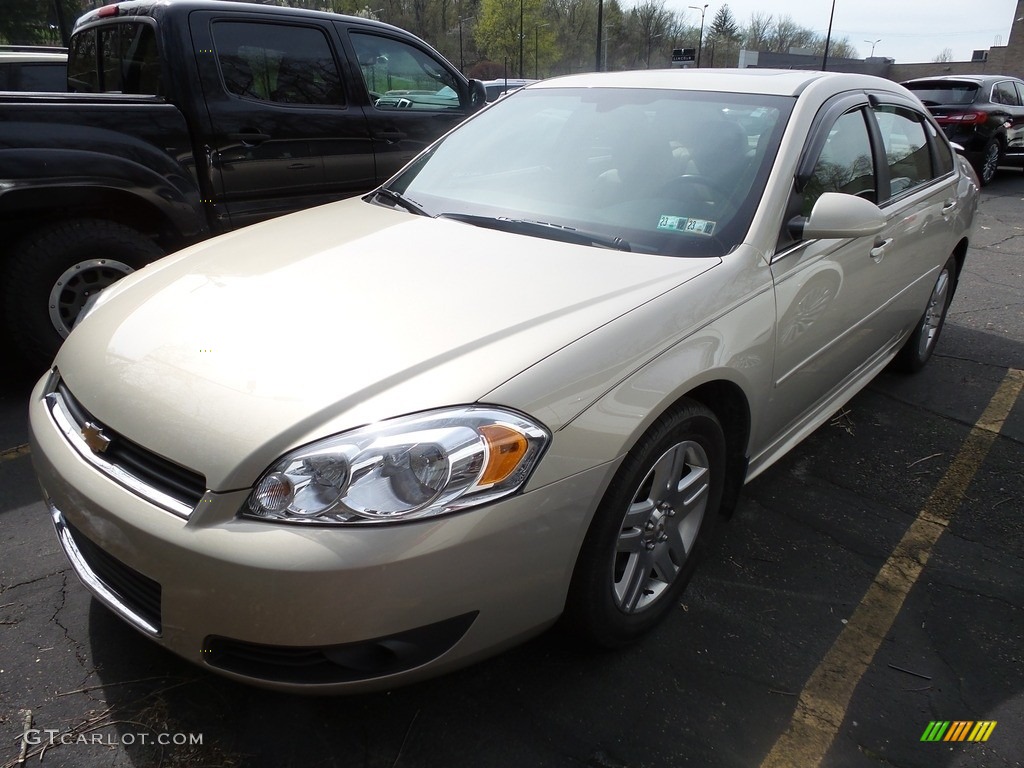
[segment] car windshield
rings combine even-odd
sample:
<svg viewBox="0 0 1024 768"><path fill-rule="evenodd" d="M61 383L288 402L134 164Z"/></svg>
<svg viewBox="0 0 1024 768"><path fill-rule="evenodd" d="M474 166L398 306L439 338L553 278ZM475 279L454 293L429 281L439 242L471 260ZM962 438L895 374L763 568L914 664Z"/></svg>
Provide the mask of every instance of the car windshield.
<svg viewBox="0 0 1024 768"><path fill-rule="evenodd" d="M963 82L933 83L911 83L906 86L909 90L913 91L926 106L951 105L965 105L970 104L974 101L979 88L976 84Z"/></svg>
<svg viewBox="0 0 1024 768"><path fill-rule="evenodd" d="M541 237L671 256L722 256L742 242L760 200L793 100L777 96L615 88L545 88L517 91L470 120L414 162L392 181L389 188L426 214Z"/></svg>

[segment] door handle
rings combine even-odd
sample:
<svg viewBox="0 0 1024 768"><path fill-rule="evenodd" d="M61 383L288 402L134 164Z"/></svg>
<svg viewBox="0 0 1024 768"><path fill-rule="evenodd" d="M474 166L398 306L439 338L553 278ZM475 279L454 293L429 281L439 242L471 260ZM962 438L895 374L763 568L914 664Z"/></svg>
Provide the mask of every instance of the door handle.
<svg viewBox="0 0 1024 768"><path fill-rule="evenodd" d="M311 169L315 167L312 163L293 163L288 166L288 170L306 170Z"/></svg>
<svg viewBox="0 0 1024 768"><path fill-rule="evenodd" d="M888 247L893 242L893 238L887 238L885 239L877 238L874 242L874 246L870 251L871 258L876 262L880 262L883 258Z"/></svg>
<svg viewBox="0 0 1024 768"><path fill-rule="evenodd" d="M390 143L398 142L405 139L407 135L405 132L397 131L377 131L374 137Z"/></svg>
<svg viewBox="0 0 1024 768"><path fill-rule="evenodd" d="M941 214L945 217L952 213L958 206L958 201L954 200L946 201L941 210Z"/></svg>
<svg viewBox="0 0 1024 768"><path fill-rule="evenodd" d="M254 146L271 139L271 135L257 132L239 132L235 133L229 133L227 137L233 141L238 141L247 146Z"/></svg>

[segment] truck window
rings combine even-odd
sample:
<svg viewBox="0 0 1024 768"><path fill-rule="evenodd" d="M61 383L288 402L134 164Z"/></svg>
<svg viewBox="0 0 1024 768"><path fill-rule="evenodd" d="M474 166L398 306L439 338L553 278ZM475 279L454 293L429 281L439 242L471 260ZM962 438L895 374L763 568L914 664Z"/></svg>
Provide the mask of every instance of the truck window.
<svg viewBox="0 0 1024 768"><path fill-rule="evenodd" d="M110 25L86 30L74 36L69 50L68 73L70 87L77 92L100 92L163 95L155 31L148 23L129 22Z"/></svg>
<svg viewBox="0 0 1024 768"><path fill-rule="evenodd" d="M410 109L459 110L461 106L457 83L452 73L438 61L419 49L402 41L371 34L352 32L351 38L357 53L361 74L374 106L380 109Z"/></svg>
<svg viewBox="0 0 1024 768"><path fill-rule="evenodd" d="M338 106L344 103L341 77L329 43L322 30L310 27L244 22L218 22L213 25L213 36L224 87L227 92L243 99L289 104Z"/></svg>

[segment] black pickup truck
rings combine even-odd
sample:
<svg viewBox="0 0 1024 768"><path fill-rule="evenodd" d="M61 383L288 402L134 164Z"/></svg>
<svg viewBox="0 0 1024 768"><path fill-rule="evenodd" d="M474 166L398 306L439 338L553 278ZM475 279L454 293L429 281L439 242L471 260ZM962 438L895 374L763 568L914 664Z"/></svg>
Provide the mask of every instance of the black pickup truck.
<svg viewBox="0 0 1024 768"><path fill-rule="evenodd" d="M198 240L271 217L370 190L385 180L427 145L486 102L482 83L468 80L427 43L400 29L367 19L300 9L213 0L137 0L98 7L77 20L69 48L67 93L0 93L0 318L4 333L33 364L48 362L90 295L153 259Z"/></svg>

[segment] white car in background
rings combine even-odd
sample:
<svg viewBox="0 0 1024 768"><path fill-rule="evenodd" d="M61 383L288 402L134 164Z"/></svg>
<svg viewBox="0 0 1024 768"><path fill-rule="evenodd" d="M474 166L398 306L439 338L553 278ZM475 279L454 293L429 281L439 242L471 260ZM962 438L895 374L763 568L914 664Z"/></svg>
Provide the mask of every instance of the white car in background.
<svg viewBox="0 0 1024 768"><path fill-rule="evenodd" d="M45 46L20 46L0 45L0 91L67 92L67 52L64 48Z"/></svg>

